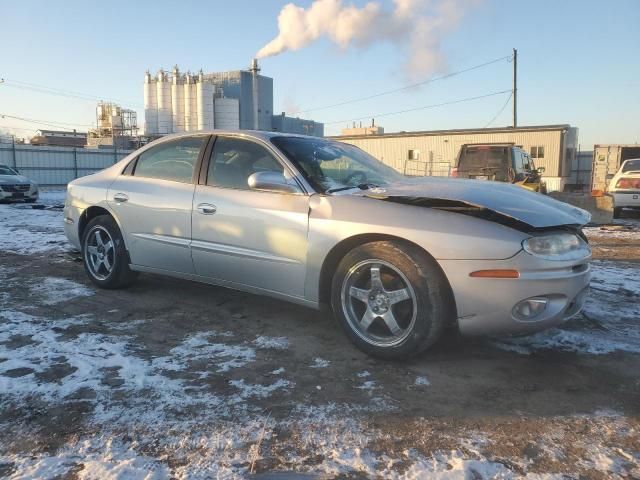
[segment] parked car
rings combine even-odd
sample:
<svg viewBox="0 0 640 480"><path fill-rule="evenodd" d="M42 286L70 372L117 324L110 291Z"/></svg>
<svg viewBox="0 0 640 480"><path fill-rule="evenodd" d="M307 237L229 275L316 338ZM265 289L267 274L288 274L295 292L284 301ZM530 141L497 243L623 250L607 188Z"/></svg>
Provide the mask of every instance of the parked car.
<svg viewBox="0 0 640 480"><path fill-rule="evenodd" d="M627 208L640 209L640 159L628 159L622 163L618 171L611 177L609 185L608 192L613 198L613 218L620 218L623 208Z"/></svg>
<svg viewBox="0 0 640 480"><path fill-rule="evenodd" d="M460 149L455 167L452 172L452 176L460 178L467 178L512 183L536 192L546 193L546 186L542 180L541 175L544 171L544 167L536 168L532 159L528 153L512 144L464 144Z"/></svg>
<svg viewBox="0 0 640 480"><path fill-rule="evenodd" d="M387 358L401 358L418 353L435 343L447 327L456 327L464 334L526 334L559 324L580 310L589 284L591 251L580 228L591 219L585 211L509 184L442 178L408 179L354 146L325 139L279 133L211 131L168 136L148 144L106 170L69 182L64 213L66 236L81 251L87 276L101 288L119 288L128 286L139 272L162 274L271 296L315 308L329 306L351 340L366 353Z"/></svg>
<svg viewBox="0 0 640 480"><path fill-rule="evenodd" d="M14 168L0 164L0 202L5 202L22 201L32 203L38 199L39 194L38 185L21 174Z"/></svg>

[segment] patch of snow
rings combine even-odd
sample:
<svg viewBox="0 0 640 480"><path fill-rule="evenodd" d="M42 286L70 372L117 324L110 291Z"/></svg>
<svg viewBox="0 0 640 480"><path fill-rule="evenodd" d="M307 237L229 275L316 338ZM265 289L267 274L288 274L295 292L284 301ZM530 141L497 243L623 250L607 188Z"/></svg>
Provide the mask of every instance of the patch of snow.
<svg viewBox="0 0 640 480"><path fill-rule="evenodd" d="M172 371L192 369L192 364L196 362L210 364L218 372L226 372L232 369L244 366L255 359L255 350L245 345L232 345L214 342L213 339L218 335L214 332L203 332L190 336L179 345L171 349L169 356L159 357L152 361L155 368ZM208 370L200 371L200 377L208 376Z"/></svg>
<svg viewBox="0 0 640 480"><path fill-rule="evenodd" d="M327 360L323 359L319 357L316 357L313 364L309 366L311 367L309 368L327 368L330 364L331 363Z"/></svg>
<svg viewBox="0 0 640 480"><path fill-rule="evenodd" d="M23 255L38 254L50 251L64 251L70 249L64 232L62 211L26 209L23 205L9 205L0 205L0 222L3 232L0 236L0 250Z"/></svg>
<svg viewBox="0 0 640 480"><path fill-rule="evenodd" d="M277 337L261 336L257 336L253 343L259 348L264 349L276 349L281 350L289 348L289 342L287 337Z"/></svg>
<svg viewBox="0 0 640 480"><path fill-rule="evenodd" d="M285 372L285 368L283 367L281 367L277 369L270 372L271 375L279 375Z"/></svg>
<svg viewBox="0 0 640 480"><path fill-rule="evenodd" d="M43 305L54 305L75 298L85 296L91 296L95 294L94 290L83 285L64 278L47 277L41 282L32 284L29 288L31 292L41 297Z"/></svg>
<svg viewBox="0 0 640 480"><path fill-rule="evenodd" d="M113 439L101 440L103 441L87 440L80 442L72 449L68 447L62 450L55 456L41 455L29 457L3 457L5 463L12 462L17 471L9 477L13 480L23 479L62 477L75 467L82 467L74 476L80 479L110 479L153 480L168 479L170 476L168 467L154 459L137 453L130 445L126 445Z"/></svg>
<svg viewBox="0 0 640 480"><path fill-rule="evenodd" d="M365 370L366 371L359 372L355 375L360 378L365 378L370 376L371 375L369 371Z"/></svg>
<svg viewBox="0 0 640 480"><path fill-rule="evenodd" d="M366 380L363 384L358 386L357 388L363 390L368 390L370 391L376 388L376 382L371 380L367 381Z"/></svg>
<svg viewBox="0 0 640 480"><path fill-rule="evenodd" d="M285 389L293 387L293 383L283 379L279 379L271 385L250 384L246 384L244 379L232 380L228 383L240 390L239 396L244 399L253 397L260 398L267 398L274 392L281 389Z"/></svg>
<svg viewBox="0 0 640 480"><path fill-rule="evenodd" d="M427 386L431 385L431 384L427 377L423 376L417 376L414 383L415 386Z"/></svg>

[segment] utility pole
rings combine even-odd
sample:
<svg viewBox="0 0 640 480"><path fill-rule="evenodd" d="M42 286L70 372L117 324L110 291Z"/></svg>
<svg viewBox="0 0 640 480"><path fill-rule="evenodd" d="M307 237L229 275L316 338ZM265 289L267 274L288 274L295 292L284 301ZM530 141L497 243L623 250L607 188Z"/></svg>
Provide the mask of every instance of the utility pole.
<svg viewBox="0 0 640 480"><path fill-rule="evenodd" d="M513 98L513 128L517 128L517 49L513 48L513 88L512 92Z"/></svg>

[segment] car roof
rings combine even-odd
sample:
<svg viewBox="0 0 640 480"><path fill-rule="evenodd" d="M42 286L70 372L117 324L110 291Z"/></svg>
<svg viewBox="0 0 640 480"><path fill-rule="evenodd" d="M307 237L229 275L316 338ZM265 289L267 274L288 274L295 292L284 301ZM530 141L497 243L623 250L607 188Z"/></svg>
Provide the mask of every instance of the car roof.
<svg viewBox="0 0 640 480"><path fill-rule="evenodd" d="M229 135L250 137L257 138L264 140L268 140L272 138L282 136L315 139L324 139L320 137L282 132L275 132L255 130L238 130L216 129L209 129L207 130L203 130L184 132L171 134L161 137L163 139L168 139L185 137L204 134L215 135Z"/></svg>

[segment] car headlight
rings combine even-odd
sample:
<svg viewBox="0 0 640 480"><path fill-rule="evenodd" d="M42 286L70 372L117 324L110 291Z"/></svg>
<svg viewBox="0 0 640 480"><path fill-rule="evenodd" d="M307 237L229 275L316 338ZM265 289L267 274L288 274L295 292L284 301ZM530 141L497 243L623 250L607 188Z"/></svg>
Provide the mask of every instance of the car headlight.
<svg viewBox="0 0 640 480"><path fill-rule="evenodd" d="M569 233L557 233L545 235L535 236L523 241L522 245L524 250L529 254L551 260L570 260L584 257L590 253L590 249L586 242L577 235Z"/></svg>

